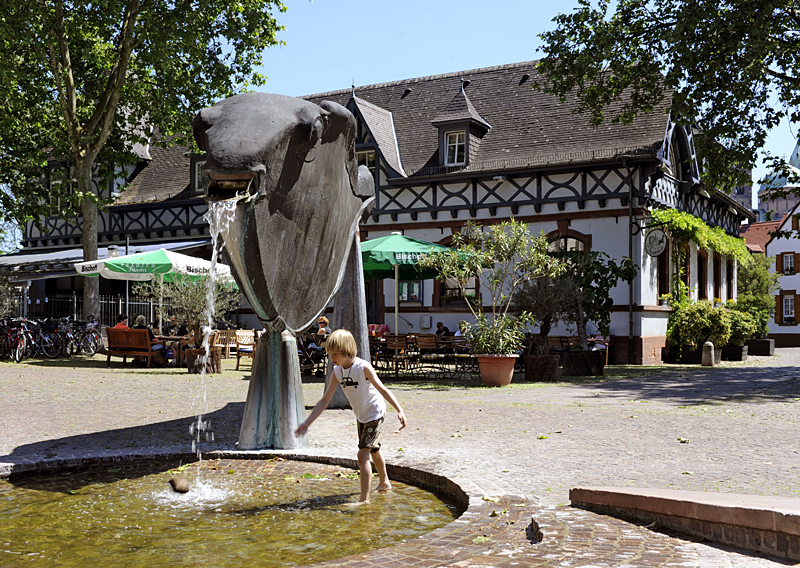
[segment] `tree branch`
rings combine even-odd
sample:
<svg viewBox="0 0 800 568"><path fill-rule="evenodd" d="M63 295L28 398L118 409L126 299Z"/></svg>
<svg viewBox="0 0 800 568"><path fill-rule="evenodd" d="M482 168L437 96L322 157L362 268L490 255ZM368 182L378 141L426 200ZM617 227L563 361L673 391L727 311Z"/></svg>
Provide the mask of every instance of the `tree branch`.
<svg viewBox="0 0 800 568"><path fill-rule="evenodd" d="M89 146L89 152L92 157L96 156L107 140L113 128L113 122L116 114L120 93L120 89L125 79L131 54L133 49L133 33L140 11L140 0L129 0L119 42L117 59L108 78L106 87L96 107L92 117L87 124L86 129L88 136L93 135L102 118L102 125L101 130Z"/></svg>

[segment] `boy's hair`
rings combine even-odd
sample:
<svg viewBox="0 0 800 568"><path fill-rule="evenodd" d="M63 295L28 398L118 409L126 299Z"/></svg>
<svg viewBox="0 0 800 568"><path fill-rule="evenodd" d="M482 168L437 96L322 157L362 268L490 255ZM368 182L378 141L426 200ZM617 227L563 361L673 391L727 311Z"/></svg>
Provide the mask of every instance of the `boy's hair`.
<svg viewBox="0 0 800 568"><path fill-rule="evenodd" d="M136 317L136 325L139 326L145 325L146 319L144 315L141 314Z"/></svg>
<svg viewBox="0 0 800 568"><path fill-rule="evenodd" d="M337 329L330 335L325 343L325 348L327 353L335 352L339 352L348 359L353 358L357 355L357 346L353 336L347 329Z"/></svg>
<svg viewBox="0 0 800 568"><path fill-rule="evenodd" d="M128 317L126 314L119 314L116 319L117 323L120 323L129 318Z"/></svg>

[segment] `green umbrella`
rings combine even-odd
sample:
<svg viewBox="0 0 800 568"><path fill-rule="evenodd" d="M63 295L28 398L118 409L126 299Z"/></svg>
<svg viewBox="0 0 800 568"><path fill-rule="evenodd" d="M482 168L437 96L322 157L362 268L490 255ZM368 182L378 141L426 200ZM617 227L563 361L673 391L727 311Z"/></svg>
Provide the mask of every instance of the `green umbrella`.
<svg viewBox="0 0 800 568"><path fill-rule="evenodd" d="M209 274L212 262L171 251L162 249L93 261L88 261L75 264L76 271L80 274L86 276L101 276L111 279L141 281L151 280L158 275L163 275L165 281L172 281L179 275L200 276ZM230 266L217 263L215 267L215 272L217 276L225 280L231 280Z"/></svg>
<svg viewBox="0 0 800 568"><path fill-rule="evenodd" d="M410 280L435 278L439 273L434 269L423 269L419 267L418 262L429 253L436 251L449 251L448 247L408 237L398 233L394 233L387 236L369 240L361 243L361 253L365 280L393 278L395 282L394 288L395 294L395 324L394 333L398 333L399 307L399 280Z"/></svg>

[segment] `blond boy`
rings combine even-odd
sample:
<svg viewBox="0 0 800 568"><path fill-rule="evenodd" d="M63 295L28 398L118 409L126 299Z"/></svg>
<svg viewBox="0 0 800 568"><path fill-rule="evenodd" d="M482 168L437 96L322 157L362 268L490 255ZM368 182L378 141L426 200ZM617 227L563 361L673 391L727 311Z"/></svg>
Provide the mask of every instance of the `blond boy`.
<svg viewBox="0 0 800 568"><path fill-rule="evenodd" d="M308 417L297 429L295 435L300 436L306 433L309 427L327 407L335 393L337 386L341 386L353 409L358 423L359 444L358 459L360 474L360 498L358 504L368 504L371 487L372 469L370 463L370 455L379 475L378 491L386 491L391 489L391 484L388 478L385 461L380 450L380 442L387 401L396 409L401 429L405 428L407 423L404 412L394 395L383 385L369 362L358 357L355 339L349 331L342 329L332 332L325 345L326 350L334 365L334 369L325 392Z"/></svg>

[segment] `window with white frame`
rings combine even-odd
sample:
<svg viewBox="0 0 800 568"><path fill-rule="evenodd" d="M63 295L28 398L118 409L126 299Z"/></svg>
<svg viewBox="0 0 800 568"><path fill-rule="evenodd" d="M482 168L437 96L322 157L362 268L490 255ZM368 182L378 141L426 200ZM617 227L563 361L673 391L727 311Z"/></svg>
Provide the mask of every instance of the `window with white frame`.
<svg viewBox="0 0 800 568"><path fill-rule="evenodd" d="M359 166L363 165L367 167L375 179L376 172L375 151L361 151L356 153L357 162Z"/></svg>
<svg viewBox="0 0 800 568"><path fill-rule="evenodd" d="M783 255L783 270L784 274L795 274L794 257L794 253L788 253Z"/></svg>
<svg viewBox="0 0 800 568"><path fill-rule="evenodd" d="M457 132L449 132L445 134L445 140L447 153L445 165L461 165L465 164L466 147L465 140L465 131L459 131Z"/></svg>
<svg viewBox="0 0 800 568"><path fill-rule="evenodd" d="M783 321L794 321L795 315L795 306L794 308L795 297L792 295L782 295L783 305Z"/></svg>

